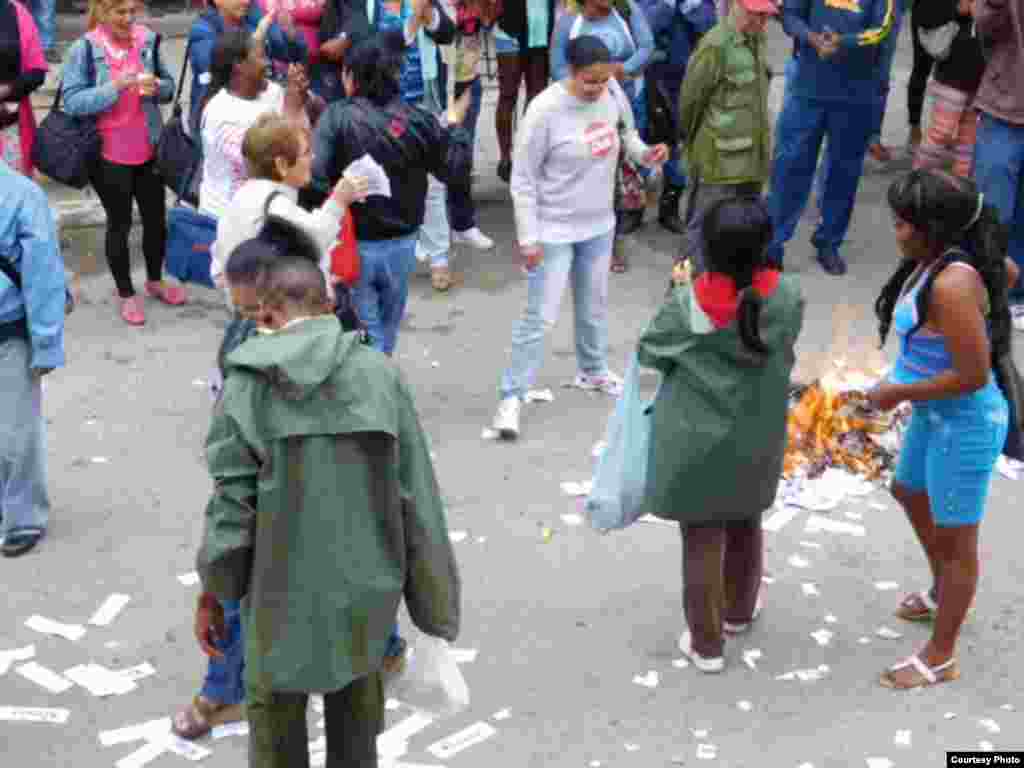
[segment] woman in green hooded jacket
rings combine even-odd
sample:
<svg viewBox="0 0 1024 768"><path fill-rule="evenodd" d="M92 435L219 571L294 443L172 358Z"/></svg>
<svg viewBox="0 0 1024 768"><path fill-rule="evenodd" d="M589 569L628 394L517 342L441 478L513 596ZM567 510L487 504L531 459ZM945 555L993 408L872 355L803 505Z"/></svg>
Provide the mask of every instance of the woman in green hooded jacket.
<svg viewBox="0 0 1024 768"><path fill-rule="evenodd" d="M702 672L723 670L723 633L745 632L759 612L758 592L762 573L761 513L774 503L783 461L790 376L795 362L795 343L802 327L804 301L794 279L768 267L767 248L772 236L771 220L764 202L755 198L723 200L709 209L702 226L708 270L693 282L676 287L639 340L639 363L662 372L663 380L653 406L646 503L653 515L680 523L683 539L683 601L687 627L678 645Z"/></svg>

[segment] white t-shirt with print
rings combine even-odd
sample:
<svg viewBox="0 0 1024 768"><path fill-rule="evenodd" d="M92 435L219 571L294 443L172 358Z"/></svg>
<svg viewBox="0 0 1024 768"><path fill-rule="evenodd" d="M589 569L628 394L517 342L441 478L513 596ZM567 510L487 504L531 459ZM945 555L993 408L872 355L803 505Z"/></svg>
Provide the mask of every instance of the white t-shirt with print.
<svg viewBox="0 0 1024 768"><path fill-rule="evenodd" d="M217 218L221 217L228 209L231 199L249 176L242 153L242 144L246 132L261 115L270 112L284 114L284 90L276 83L268 82L265 90L257 99L249 100L232 95L226 88L218 92L209 102L203 112L201 124L201 136L203 155L203 176L199 193L201 211Z"/></svg>

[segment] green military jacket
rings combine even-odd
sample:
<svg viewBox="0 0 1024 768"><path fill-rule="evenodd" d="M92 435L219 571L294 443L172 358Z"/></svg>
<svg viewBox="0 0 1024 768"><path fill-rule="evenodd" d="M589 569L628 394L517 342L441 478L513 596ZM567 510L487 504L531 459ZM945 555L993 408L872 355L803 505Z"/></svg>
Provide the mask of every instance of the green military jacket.
<svg viewBox="0 0 1024 768"><path fill-rule="evenodd" d="M680 96L680 129L689 170L698 175L701 183L723 185L767 182L771 158L771 141L768 105L769 76L765 58L765 41L763 35L750 36L739 34L730 14L703 37L689 63Z"/></svg>
<svg viewBox="0 0 1024 768"><path fill-rule="evenodd" d="M460 584L439 489L425 439L407 386L392 361L343 331L333 315L305 320L274 334L253 336L227 356L225 390L216 408L207 443L207 461L214 483L197 564L206 590L223 600L246 597L247 682L264 690L335 692L379 667L403 596L415 625L428 634L454 640L459 629Z"/></svg>
<svg viewBox="0 0 1024 768"><path fill-rule="evenodd" d="M743 345L736 323L716 330L702 313L689 285L677 287L641 336L638 352L640 365L659 370L664 376L651 413L651 437L645 506L655 516L690 524L749 519L773 505L783 464L790 377L795 361L795 344L802 326L804 301L794 279L783 276L776 290L764 300L760 316L760 336L772 352L764 361Z"/></svg>

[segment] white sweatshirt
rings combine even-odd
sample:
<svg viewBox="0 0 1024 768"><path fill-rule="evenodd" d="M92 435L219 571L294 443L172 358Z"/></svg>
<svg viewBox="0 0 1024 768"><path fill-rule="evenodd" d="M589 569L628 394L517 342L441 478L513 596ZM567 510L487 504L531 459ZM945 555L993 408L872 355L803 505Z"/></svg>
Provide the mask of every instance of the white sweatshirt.
<svg viewBox="0 0 1024 768"><path fill-rule="evenodd" d="M333 195L329 196L321 208L311 213L298 206L297 202L298 192L293 187L265 179L252 179L245 182L234 195L227 209L219 219L216 239L211 249L211 277L216 283L223 272L227 261L234 249L243 242L257 236L262 228L265 202L274 191L281 193L271 202L269 212L295 224L315 240L321 255L320 265L330 286L330 273L329 252L338 237L345 210L335 201Z"/></svg>
<svg viewBox="0 0 1024 768"><path fill-rule="evenodd" d="M639 164L649 147L639 138L627 97L616 80L610 80L608 88L599 100L593 103L580 101L560 82L551 84L531 102L517 133L511 187L520 246L580 242L608 233L614 226L613 196L619 153L623 144L628 157ZM620 143L620 121L623 139Z"/></svg>

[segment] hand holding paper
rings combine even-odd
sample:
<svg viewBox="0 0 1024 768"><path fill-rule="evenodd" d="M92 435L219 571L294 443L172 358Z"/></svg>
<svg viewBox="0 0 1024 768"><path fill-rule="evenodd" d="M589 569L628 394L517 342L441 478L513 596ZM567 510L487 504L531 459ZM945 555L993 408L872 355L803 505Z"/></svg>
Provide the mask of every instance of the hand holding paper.
<svg viewBox="0 0 1024 768"><path fill-rule="evenodd" d="M365 154L351 163L343 172L342 177L353 180L359 177L365 177L367 183L365 197L376 195L386 197L391 197L391 188L390 181L383 168L372 156Z"/></svg>

